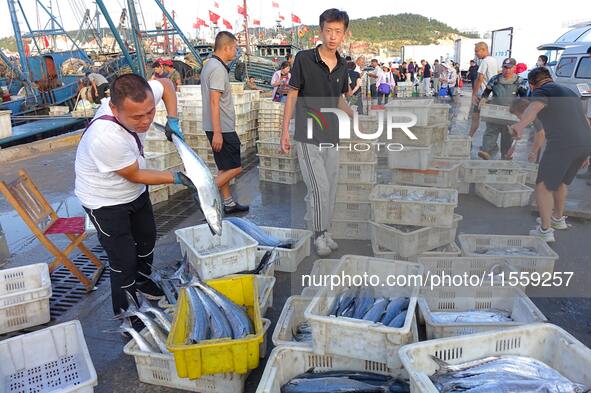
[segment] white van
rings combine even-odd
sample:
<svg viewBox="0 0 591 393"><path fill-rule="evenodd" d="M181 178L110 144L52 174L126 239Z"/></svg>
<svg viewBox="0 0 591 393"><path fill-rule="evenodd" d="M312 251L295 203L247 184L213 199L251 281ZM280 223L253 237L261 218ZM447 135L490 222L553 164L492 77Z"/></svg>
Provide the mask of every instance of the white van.
<svg viewBox="0 0 591 393"><path fill-rule="evenodd" d="M591 42L567 46L562 53L558 61L554 70L554 78L557 83L564 85L569 88L582 97L591 97L591 56L587 53L591 46Z"/></svg>

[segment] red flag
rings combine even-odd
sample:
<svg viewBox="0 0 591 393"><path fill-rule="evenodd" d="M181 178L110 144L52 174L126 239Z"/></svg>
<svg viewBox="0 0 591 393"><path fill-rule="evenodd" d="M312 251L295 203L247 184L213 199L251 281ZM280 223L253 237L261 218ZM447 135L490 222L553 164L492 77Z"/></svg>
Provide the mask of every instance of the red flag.
<svg viewBox="0 0 591 393"><path fill-rule="evenodd" d="M206 21L198 17L197 16L196 21L193 25L193 28L197 28L195 29L202 27L209 27L206 23Z"/></svg>
<svg viewBox="0 0 591 393"><path fill-rule="evenodd" d="M198 29L201 25L199 23L195 22L194 24L193 22L193 27L194 29Z"/></svg>
<svg viewBox="0 0 591 393"><path fill-rule="evenodd" d="M261 21L258 19L253 19L253 25L261 26L259 25L261 25Z"/></svg>
<svg viewBox="0 0 591 393"><path fill-rule="evenodd" d="M48 39L47 36L44 35L43 38L43 40L45 48L49 48L50 44Z"/></svg>
<svg viewBox="0 0 591 393"><path fill-rule="evenodd" d="M291 15L292 19L292 22L295 23L301 23L301 19L296 15L292 13Z"/></svg>
<svg viewBox="0 0 591 393"><path fill-rule="evenodd" d="M281 15L279 15L279 20L280 20L284 21L285 19L285 17Z"/></svg>
<svg viewBox="0 0 591 393"><path fill-rule="evenodd" d="M223 23L226 28L230 30L234 29L233 28L230 22L225 19L223 19Z"/></svg>
<svg viewBox="0 0 591 393"><path fill-rule="evenodd" d="M220 15L217 14L211 11L209 11L209 18L212 23L217 24L219 19L220 19Z"/></svg>
<svg viewBox="0 0 591 393"><path fill-rule="evenodd" d="M238 12L237 10L238 14L242 15L246 17L247 16L246 9L243 7L239 5L237 6Z"/></svg>
<svg viewBox="0 0 591 393"><path fill-rule="evenodd" d="M219 3L216 1L214 1L214 6L215 8L219 8Z"/></svg>
<svg viewBox="0 0 591 393"><path fill-rule="evenodd" d="M272 5L272 7L275 8L279 8L279 4L278 2L274 2L273 0Z"/></svg>

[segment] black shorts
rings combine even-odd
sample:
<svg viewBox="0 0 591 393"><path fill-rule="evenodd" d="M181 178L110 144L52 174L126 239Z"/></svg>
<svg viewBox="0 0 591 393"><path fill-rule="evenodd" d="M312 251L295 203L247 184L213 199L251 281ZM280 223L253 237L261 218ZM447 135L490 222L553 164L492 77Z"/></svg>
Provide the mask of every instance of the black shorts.
<svg viewBox="0 0 591 393"><path fill-rule="evenodd" d="M222 133L223 141L222 149L218 152L213 151L213 156L218 170L228 170L241 167L241 161L240 150L241 142L236 132L228 132ZM213 137L213 132L205 131L211 145Z"/></svg>
<svg viewBox="0 0 591 393"><path fill-rule="evenodd" d="M576 147L571 149L547 149L543 154L539 167L536 183L543 182L548 190L556 192L561 184L570 185L574 179L582 164L589 155L589 147L583 148Z"/></svg>

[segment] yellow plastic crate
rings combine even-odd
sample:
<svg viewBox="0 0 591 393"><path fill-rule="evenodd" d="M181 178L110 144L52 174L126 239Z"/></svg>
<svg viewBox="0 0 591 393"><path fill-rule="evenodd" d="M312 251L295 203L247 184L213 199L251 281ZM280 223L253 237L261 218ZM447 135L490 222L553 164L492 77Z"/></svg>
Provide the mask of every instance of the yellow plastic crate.
<svg viewBox="0 0 591 393"><path fill-rule="evenodd" d="M259 345L263 342L264 332L258 298L258 289L254 275L240 275L206 281L207 284L221 293L240 306L245 306L249 317L253 323L255 330L255 334L242 339L224 339L206 340L199 344L187 345L183 344L187 335L189 306L184 291L181 292L179 298L172 328L167 340L167 347L174 355L178 377L196 379L202 376L220 373L234 373L243 374L259 366Z"/></svg>

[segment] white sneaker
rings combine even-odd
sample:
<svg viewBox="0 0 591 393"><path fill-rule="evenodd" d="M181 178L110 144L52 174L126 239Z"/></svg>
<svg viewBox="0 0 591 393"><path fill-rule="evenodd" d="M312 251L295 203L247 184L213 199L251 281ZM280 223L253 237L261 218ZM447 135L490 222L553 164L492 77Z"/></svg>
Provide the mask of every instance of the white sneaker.
<svg viewBox="0 0 591 393"><path fill-rule="evenodd" d="M315 241L314 243L316 248L316 251L317 255L322 257L327 256L332 252L331 248L328 246L327 241L325 234L321 234L323 235L318 236Z"/></svg>
<svg viewBox="0 0 591 393"><path fill-rule="evenodd" d="M326 242L329 248L333 251L334 251L338 250L338 246L339 247L337 242L333 240L332 236L330 233L326 232L325 234Z"/></svg>
<svg viewBox="0 0 591 393"><path fill-rule="evenodd" d="M553 216L551 216L551 227L556 230L563 230L568 229L568 226L566 222L566 216L562 216L561 218L557 219ZM536 221L540 226L542 223L541 219L539 216L536 220Z"/></svg>
<svg viewBox="0 0 591 393"><path fill-rule="evenodd" d="M529 233L530 236L535 236L540 238L548 243L555 242L554 229L550 228L546 230L542 230L541 226L538 226L535 230L531 230Z"/></svg>

